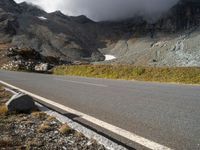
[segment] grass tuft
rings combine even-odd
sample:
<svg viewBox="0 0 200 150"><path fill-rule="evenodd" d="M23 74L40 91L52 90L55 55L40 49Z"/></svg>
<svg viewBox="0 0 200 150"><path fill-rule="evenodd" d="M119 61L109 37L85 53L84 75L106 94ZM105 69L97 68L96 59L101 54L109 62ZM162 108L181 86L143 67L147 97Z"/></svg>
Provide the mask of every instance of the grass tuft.
<svg viewBox="0 0 200 150"><path fill-rule="evenodd" d="M32 117L40 119L45 119L47 116L47 114L43 112L35 111L37 112L33 112L31 113Z"/></svg>
<svg viewBox="0 0 200 150"><path fill-rule="evenodd" d="M51 126L49 125L50 124L45 123L41 124L38 128L38 132L42 133L47 132L51 130Z"/></svg>
<svg viewBox="0 0 200 150"><path fill-rule="evenodd" d="M59 128L60 133L65 134L69 134L73 131L72 130L67 124L63 124L60 128L60 130Z"/></svg>
<svg viewBox="0 0 200 150"><path fill-rule="evenodd" d="M84 138L85 137L83 133L79 132L78 133L76 130L75 135L78 139Z"/></svg>
<svg viewBox="0 0 200 150"><path fill-rule="evenodd" d="M55 121L56 119L56 118L52 116L48 116L47 121Z"/></svg>
<svg viewBox="0 0 200 150"><path fill-rule="evenodd" d="M0 116L6 116L8 113L8 109L6 105L1 105L0 108Z"/></svg>

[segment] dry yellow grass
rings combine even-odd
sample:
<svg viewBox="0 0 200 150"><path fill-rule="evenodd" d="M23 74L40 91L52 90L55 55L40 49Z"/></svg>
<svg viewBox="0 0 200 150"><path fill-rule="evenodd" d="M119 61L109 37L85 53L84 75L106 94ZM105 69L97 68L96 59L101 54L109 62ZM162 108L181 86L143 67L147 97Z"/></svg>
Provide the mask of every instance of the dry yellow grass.
<svg viewBox="0 0 200 150"><path fill-rule="evenodd" d="M36 118L43 119L47 117L47 114L43 112L35 111L37 112L33 112L31 113L32 117Z"/></svg>
<svg viewBox="0 0 200 150"><path fill-rule="evenodd" d="M51 130L51 126L47 123L45 123L41 124L38 128L38 132L45 133L43 132L47 132Z"/></svg>
<svg viewBox="0 0 200 150"><path fill-rule="evenodd" d="M130 65L82 65L80 66L61 66L54 68L53 73L59 75L68 75L90 77L100 78L113 79L120 79L131 80L146 81L167 82L172 82L190 84L200 84L200 68L196 67L188 67L186 68L180 67L166 68L168 67L163 68L151 67L142 67Z"/></svg>
<svg viewBox="0 0 200 150"><path fill-rule="evenodd" d="M8 109L6 105L1 105L0 108L0 116L4 116L8 114Z"/></svg>
<svg viewBox="0 0 200 150"><path fill-rule="evenodd" d="M66 124L63 124L59 129L59 131L63 134L67 134L71 133L72 129Z"/></svg>
<svg viewBox="0 0 200 150"><path fill-rule="evenodd" d="M50 121L55 121L56 119L56 118L52 116L47 116L49 117L45 120Z"/></svg>
<svg viewBox="0 0 200 150"><path fill-rule="evenodd" d="M75 132L75 136L79 138L80 139L84 137L85 137L83 133L79 132Z"/></svg>

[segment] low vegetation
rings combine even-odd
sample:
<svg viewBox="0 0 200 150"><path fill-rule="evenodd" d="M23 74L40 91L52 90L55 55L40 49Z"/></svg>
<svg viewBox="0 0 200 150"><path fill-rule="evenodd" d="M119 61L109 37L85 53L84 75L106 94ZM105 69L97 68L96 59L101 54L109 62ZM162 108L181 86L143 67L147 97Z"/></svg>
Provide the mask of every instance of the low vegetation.
<svg viewBox="0 0 200 150"><path fill-rule="evenodd" d="M0 116L4 116L8 114L8 110L6 106L4 105L0 105Z"/></svg>
<svg viewBox="0 0 200 150"><path fill-rule="evenodd" d="M47 132L51 130L51 126L46 122L44 124L43 122L40 126L39 124L38 131L38 132L43 133Z"/></svg>
<svg viewBox="0 0 200 150"><path fill-rule="evenodd" d="M63 124L60 128L60 130L59 128L60 133L64 134L68 134L72 132L72 130L67 124Z"/></svg>
<svg viewBox="0 0 200 150"><path fill-rule="evenodd" d="M47 114L46 116L46 113L37 111L35 111L31 113L32 117L40 119L46 118Z"/></svg>
<svg viewBox="0 0 200 150"><path fill-rule="evenodd" d="M169 68L165 67L161 68L153 67L141 67L129 65L80 65L78 66L61 66L54 68L53 73L57 75L68 75L90 77L100 78L113 79L120 79L131 80L146 81L167 82L172 82L190 84L200 84L200 68L196 67L179 67Z"/></svg>
<svg viewBox="0 0 200 150"><path fill-rule="evenodd" d="M7 91L0 85L0 116L4 116L8 115L8 109L6 105L5 104L6 101L11 97L11 93Z"/></svg>

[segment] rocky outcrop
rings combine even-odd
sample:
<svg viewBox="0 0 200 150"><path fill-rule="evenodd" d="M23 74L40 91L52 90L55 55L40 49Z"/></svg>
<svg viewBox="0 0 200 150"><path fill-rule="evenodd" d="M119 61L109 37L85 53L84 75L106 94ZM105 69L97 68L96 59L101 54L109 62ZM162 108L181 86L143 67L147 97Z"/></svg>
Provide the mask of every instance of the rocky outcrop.
<svg viewBox="0 0 200 150"><path fill-rule="evenodd" d="M16 13L21 13L21 9L20 6L15 3L14 0L1 0L0 3L0 8L4 10L5 12Z"/></svg>
<svg viewBox="0 0 200 150"><path fill-rule="evenodd" d="M6 43L11 41L13 36L16 35L17 31L17 29L19 26L18 22L17 21L16 16L13 15L13 14L5 12L4 10L0 8L0 43Z"/></svg>
<svg viewBox="0 0 200 150"><path fill-rule="evenodd" d="M4 58L6 57L10 60L9 61L1 66L1 69L10 70L23 70L37 72L47 72L55 66L58 65L68 64L72 62L62 60L62 58L54 57L47 57L40 54L40 53L33 49L27 48L21 49L18 47L12 47L7 50L6 51ZM2 55L0 58L3 57Z"/></svg>
<svg viewBox="0 0 200 150"><path fill-rule="evenodd" d="M42 16L47 14L45 11L34 5L28 4L25 2L23 2L19 4L20 7L22 12L25 13L30 14L34 16Z"/></svg>

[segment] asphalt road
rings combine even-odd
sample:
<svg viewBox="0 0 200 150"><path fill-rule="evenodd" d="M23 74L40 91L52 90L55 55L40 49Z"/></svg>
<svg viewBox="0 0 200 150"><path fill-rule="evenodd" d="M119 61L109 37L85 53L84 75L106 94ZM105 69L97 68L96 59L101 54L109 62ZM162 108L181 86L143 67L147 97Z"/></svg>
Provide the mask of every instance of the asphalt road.
<svg viewBox="0 0 200 150"><path fill-rule="evenodd" d="M29 73L0 71L0 80L47 98L74 109L114 125L161 144L173 149L184 150L200 150L200 86L165 84L143 82L116 80L110 80L63 76L46 75Z"/></svg>

